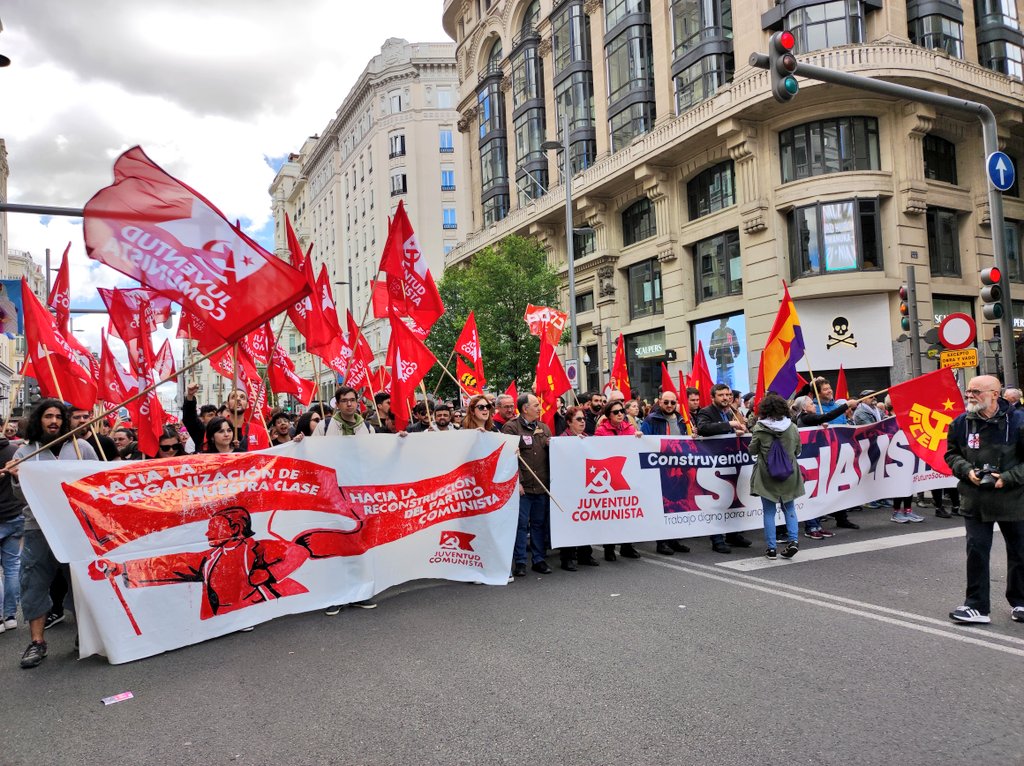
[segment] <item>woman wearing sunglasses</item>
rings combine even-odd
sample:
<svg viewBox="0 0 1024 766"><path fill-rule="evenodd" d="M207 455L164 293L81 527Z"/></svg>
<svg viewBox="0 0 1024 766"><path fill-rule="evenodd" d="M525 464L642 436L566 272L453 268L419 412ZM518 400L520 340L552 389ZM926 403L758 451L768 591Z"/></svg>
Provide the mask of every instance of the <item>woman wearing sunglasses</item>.
<svg viewBox="0 0 1024 766"><path fill-rule="evenodd" d="M485 395L476 395L471 398L461 425L462 430L475 429L492 432L499 432L493 420L494 407Z"/></svg>
<svg viewBox="0 0 1024 766"><path fill-rule="evenodd" d="M620 399L607 402L602 412L602 417L595 430L595 436L639 436L640 434L628 419L626 413L626 403ZM639 559L640 555L631 543L623 543L620 547L620 555L625 558ZM615 544L604 545L604 555L607 562L616 561Z"/></svg>
<svg viewBox="0 0 1024 766"><path fill-rule="evenodd" d="M600 563L593 557L593 549L589 544L584 546L566 547L561 548L559 552L560 556L561 568L566 571L577 571L579 565L591 566L596 567ZM559 435L580 438L588 438L589 436L586 432L586 415L583 407L579 406L568 407L564 414L567 426Z"/></svg>
<svg viewBox="0 0 1024 766"><path fill-rule="evenodd" d="M589 435L586 432L586 416L583 407L577 406L568 408L565 412L565 417L567 426L565 430L560 433L560 436L575 436L581 438L585 438Z"/></svg>

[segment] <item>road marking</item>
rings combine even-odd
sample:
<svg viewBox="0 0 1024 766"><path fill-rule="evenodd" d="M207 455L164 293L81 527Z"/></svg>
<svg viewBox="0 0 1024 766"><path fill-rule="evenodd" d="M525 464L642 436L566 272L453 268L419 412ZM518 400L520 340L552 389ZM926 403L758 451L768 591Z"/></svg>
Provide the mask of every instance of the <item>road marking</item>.
<svg viewBox="0 0 1024 766"><path fill-rule="evenodd" d="M927 617L818 592L739 574L722 573L709 566L697 564L682 565L662 560L643 558L642 562L749 589L770 595L829 609L864 619L869 619L889 625L900 627L962 643L978 646L1024 658L1024 639L995 633L969 635L968 631L978 631L978 627L958 626ZM1005 641L1022 647L1006 646L995 641Z"/></svg>
<svg viewBox="0 0 1024 766"><path fill-rule="evenodd" d="M751 571L782 566L788 566L799 563L880 550L965 536L965 531L963 527L915 533L907 533L840 544L828 544L824 547L807 549L802 548L794 559L782 559L770 560L763 556L733 560L716 564L716 567L742 571ZM780 543L780 548L785 546Z"/></svg>

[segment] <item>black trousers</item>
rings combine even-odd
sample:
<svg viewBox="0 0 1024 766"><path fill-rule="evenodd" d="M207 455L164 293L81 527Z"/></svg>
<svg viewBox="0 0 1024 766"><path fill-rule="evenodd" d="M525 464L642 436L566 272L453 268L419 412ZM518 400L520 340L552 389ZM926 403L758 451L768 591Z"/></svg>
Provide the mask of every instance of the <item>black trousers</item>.
<svg viewBox="0 0 1024 766"><path fill-rule="evenodd" d="M966 573L967 581L965 605L988 615L991 609L990 596L990 558L995 522L984 522L971 517L965 517L966 539ZM1005 542L1008 567L1006 597L1011 607L1024 606L1024 521L998 523Z"/></svg>

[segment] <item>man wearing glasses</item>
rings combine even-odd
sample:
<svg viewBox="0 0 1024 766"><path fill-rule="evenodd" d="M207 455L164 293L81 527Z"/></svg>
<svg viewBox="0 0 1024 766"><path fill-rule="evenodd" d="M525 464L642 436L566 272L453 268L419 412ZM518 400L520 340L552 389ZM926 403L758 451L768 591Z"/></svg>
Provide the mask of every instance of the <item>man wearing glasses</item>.
<svg viewBox="0 0 1024 766"><path fill-rule="evenodd" d="M655 402L650 414L645 418L640 427L641 432L646 435L687 435L685 421L678 411L679 400L676 394L671 391L665 391ZM691 550L677 538L657 541L656 551L663 555L672 555L676 552L686 553Z"/></svg>
<svg viewBox="0 0 1024 766"><path fill-rule="evenodd" d="M950 423L945 460L957 478L966 532L966 599L948 615L953 622L965 624L990 624L990 557L994 525L997 521L1006 546L1007 562L1007 580L1006 595L1011 607L1011 620L1024 623L1024 412L1014 409L1000 394L1001 383L995 376L983 375L972 379L968 382L966 411Z"/></svg>
<svg viewBox="0 0 1024 766"><path fill-rule="evenodd" d="M356 392L353 388L346 386L340 386L335 393L336 408L326 427L326 435L344 435L371 434L375 432L358 411L358 397Z"/></svg>
<svg viewBox="0 0 1024 766"><path fill-rule="evenodd" d="M549 449L551 433L547 425L540 421L541 410L539 400L534 394L521 394L517 404L521 415L503 425L502 432L520 437L518 451L521 464L519 491L519 520L513 555L513 577L522 577L526 575L527 544L528 538L532 562L532 571L547 575L553 571L546 561L547 545L549 533L549 499L546 488L550 484Z"/></svg>

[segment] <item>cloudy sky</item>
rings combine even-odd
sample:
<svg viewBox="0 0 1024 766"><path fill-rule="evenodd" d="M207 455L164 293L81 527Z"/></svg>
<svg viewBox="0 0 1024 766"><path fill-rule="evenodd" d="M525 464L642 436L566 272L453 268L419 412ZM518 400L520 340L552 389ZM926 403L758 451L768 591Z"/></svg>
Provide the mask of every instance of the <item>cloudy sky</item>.
<svg viewBox="0 0 1024 766"><path fill-rule="evenodd" d="M118 154L138 143L160 166L198 190L265 244L272 227L268 189L281 160L326 126L365 66L389 36L416 42L449 41L441 26L442 0L383 0L367 5L347 0L147 0L6 0L0 7L0 49L13 63L0 71L0 136L6 140L10 166L8 201L81 208L96 191L112 182L111 166ZM68 241L72 242L72 306L100 306L94 287L127 284L119 274L86 259L79 220L8 214L9 246L31 252L41 264L44 250L50 247L55 268ZM96 349L103 318L84 316L74 322L83 339Z"/></svg>

